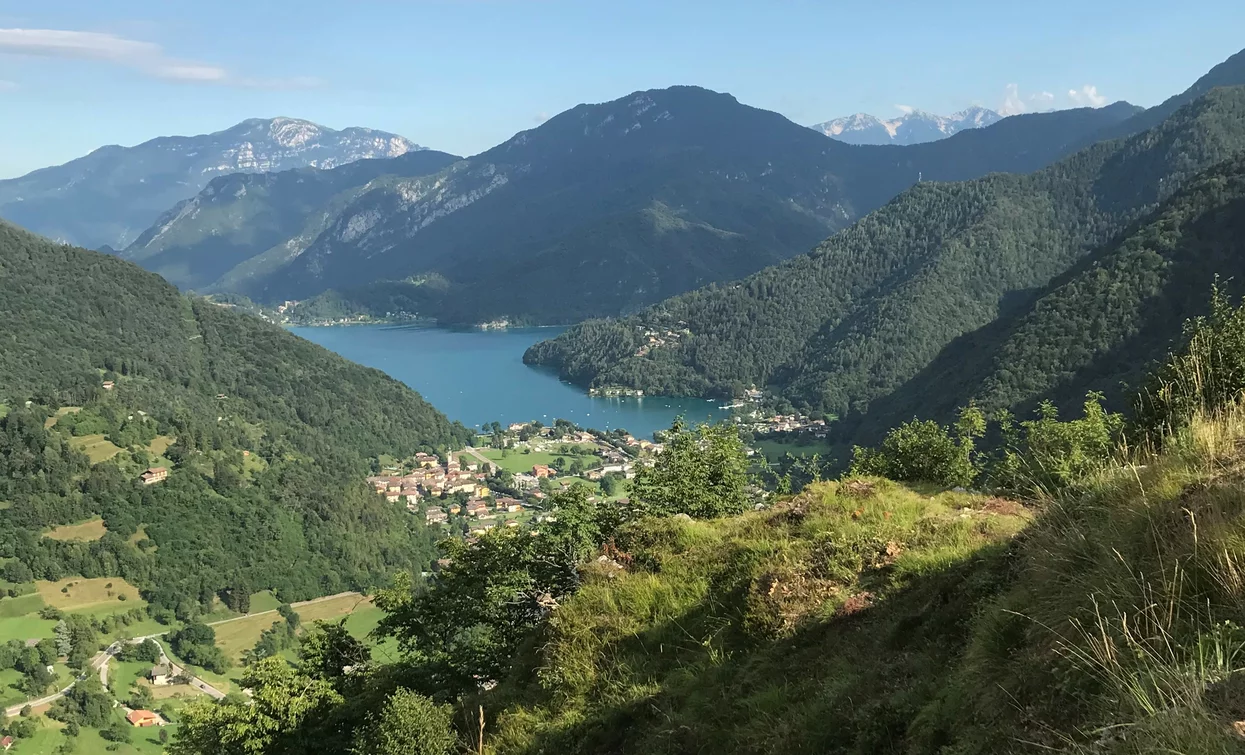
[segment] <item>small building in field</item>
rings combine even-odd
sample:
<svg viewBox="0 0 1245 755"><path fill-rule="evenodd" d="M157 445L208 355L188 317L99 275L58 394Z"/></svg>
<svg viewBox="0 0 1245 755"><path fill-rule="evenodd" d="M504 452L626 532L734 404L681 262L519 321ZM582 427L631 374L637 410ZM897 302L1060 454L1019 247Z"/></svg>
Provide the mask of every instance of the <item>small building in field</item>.
<svg viewBox="0 0 1245 755"><path fill-rule="evenodd" d="M115 381L105 381L101 384L103 389L109 391L113 390L115 386Z"/></svg>
<svg viewBox="0 0 1245 755"><path fill-rule="evenodd" d="M8 751L12 746L14 741L12 736L6 736L0 739L0 748L4 751Z"/></svg>
<svg viewBox="0 0 1245 755"><path fill-rule="evenodd" d="M140 728L149 727L159 725L161 719L154 712L146 710L133 710L127 715L127 719L131 725Z"/></svg>
<svg viewBox="0 0 1245 755"><path fill-rule="evenodd" d="M148 678L153 686L165 686L171 684L172 678L169 667L163 664L161 665L153 666L148 673Z"/></svg>
<svg viewBox="0 0 1245 755"><path fill-rule="evenodd" d="M557 473L551 467L544 465L535 465L532 469L532 475L538 479L552 477Z"/></svg>
<svg viewBox="0 0 1245 755"><path fill-rule="evenodd" d="M169 473L166 467L154 467L148 469L139 476L144 485L150 485L165 481Z"/></svg>

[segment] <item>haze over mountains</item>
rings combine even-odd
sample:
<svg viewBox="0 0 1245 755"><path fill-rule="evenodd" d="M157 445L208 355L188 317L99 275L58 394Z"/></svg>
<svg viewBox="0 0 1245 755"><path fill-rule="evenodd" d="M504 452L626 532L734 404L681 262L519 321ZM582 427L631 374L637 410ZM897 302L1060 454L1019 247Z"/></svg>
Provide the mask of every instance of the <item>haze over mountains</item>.
<svg viewBox="0 0 1245 755"><path fill-rule="evenodd" d="M223 131L196 136L161 137L132 147L106 146L63 165L41 169L16 179L0 180L0 217L48 237L90 248L126 246L173 204L193 196L219 175L276 171L309 166L328 168L367 158L394 157L422 148L401 136L364 128L335 130L293 118L251 119Z"/></svg>
<svg viewBox="0 0 1245 755"><path fill-rule="evenodd" d="M978 106L973 106L949 116L942 116L918 110L912 110L897 118L884 120L868 114L860 113L814 125L813 129L842 142L860 145L908 145L940 140L964 130L989 126L1003 119L997 112Z"/></svg>

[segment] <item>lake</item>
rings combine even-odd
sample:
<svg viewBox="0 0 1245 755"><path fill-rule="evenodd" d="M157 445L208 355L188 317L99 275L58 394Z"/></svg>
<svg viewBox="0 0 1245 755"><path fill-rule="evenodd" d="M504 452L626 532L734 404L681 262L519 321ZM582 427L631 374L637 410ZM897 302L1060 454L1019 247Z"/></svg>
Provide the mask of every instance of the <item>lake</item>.
<svg viewBox="0 0 1245 755"><path fill-rule="evenodd" d="M719 402L700 399L657 397L597 398L543 370L523 364L522 355L533 343L558 336L562 328L529 328L494 331L459 331L416 326L388 325L353 325L334 327L295 327L291 331L352 361L381 370L421 393L427 400L452 419L474 427L494 421L504 424L537 420L549 425L556 417L571 421L580 426L606 430L625 428L637 437L648 438L657 430L668 428L678 415L693 423L725 417L729 412L718 408Z"/></svg>

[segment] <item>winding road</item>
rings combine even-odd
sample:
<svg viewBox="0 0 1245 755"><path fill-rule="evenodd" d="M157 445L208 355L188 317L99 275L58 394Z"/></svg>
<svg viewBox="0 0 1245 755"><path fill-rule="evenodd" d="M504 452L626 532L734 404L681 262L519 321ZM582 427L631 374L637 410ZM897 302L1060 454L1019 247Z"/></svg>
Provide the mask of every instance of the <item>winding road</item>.
<svg viewBox="0 0 1245 755"><path fill-rule="evenodd" d="M7 708L4 712L10 718L18 716L23 708L27 706L34 708L49 704L66 695L78 681L82 681L93 671L98 672L102 683L107 687L108 661L119 653L122 646L121 641L115 641L92 659L88 668L80 673L71 684L52 694L33 700L29 700ZM171 660L159 638L168 633L168 631L127 640L129 644L137 644L151 638L159 647L161 654L161 663L169 666L174 675L182 675L186 669ZM190 686L217 700L225 698L225 693L198 677L188 676ZM291 604L294 609L353 595L360 595L354 592L345 592ZM208 626L216 626L259 616L279 613L276 609L259 612L209 623Z"/></svg>

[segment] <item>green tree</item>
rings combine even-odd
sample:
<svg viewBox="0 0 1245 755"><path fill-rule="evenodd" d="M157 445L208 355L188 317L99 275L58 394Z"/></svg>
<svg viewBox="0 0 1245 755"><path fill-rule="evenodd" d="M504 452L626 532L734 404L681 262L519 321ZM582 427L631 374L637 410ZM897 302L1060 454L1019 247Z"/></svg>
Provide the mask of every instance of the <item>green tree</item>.
<svg viewBox="0 0 1245 755"><path fill-rule="evenodd" d="M438 705L428 698L406 689L400 689L392 694L379 713L370 715L358 734L352 752L356 755L448 755L458 742L451 728L453 709L447 705Z"/></svg>
<svg viewBox="0 0 1245 755"><path fill-rule="evenodd" d="M230 698L217 702L199 701L183 709L177 733L168 750L175 755L293 755L324 750L327 735L320 727L327 724L330 712L344 700L329 683L300 674L281 658L263 659L245 672L241 686L252 690L252 697Z"/></svg>
<svg viewBox="0 0 1245 755"><path fill-rule="evenodd" d="M879 476L898 481L919 482L931 482L946 486L970 486L978 475L975 454L975 441L985 433L985 415L973 405L961 410L959 421L954 428L944 427L931 420L913 420L889 432L878 449L855 447L849 474Z"/></svg>
<svg viewBox="0 0 1245 755"><path fill-rule="evenodd" d="M740 513L747 507L748 464L745 450L737 431L729 425L701 425L692 430L678 419L668 433L664 452L658 455L651 466L641 464L632 488L633 503L638 503L638 510L659 515L686 514L695 518L708 518Z"/></svg>

